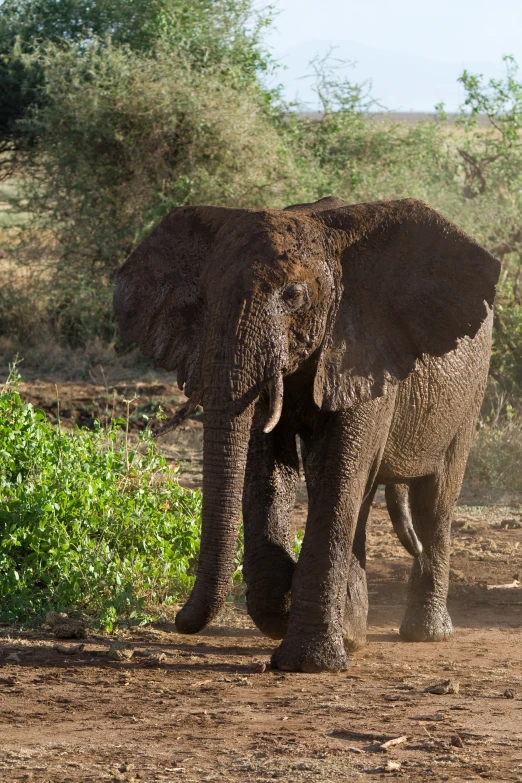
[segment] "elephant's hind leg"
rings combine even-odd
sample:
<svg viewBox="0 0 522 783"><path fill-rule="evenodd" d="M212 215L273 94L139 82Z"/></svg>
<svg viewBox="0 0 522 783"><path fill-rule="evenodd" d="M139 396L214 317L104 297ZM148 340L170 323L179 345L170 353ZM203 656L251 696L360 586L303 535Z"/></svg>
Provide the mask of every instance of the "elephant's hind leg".
<svg viewBox="0 0 522 783"><path fill-rule="evenodd" d="M246 599L248 613L261 631L271 638L280 640L285 635L290 607L290 591L295 564L290 533L290 518L294 506L299 472L299 465L295 434L286 428L283 421L268 435L262 432L267 416L266 405L260 402L257 407L250 442L243 497L243 517L245 542L244 565L244 576L247 587Z"/></svg>
<svg viewBox="0 0 522 783"><path fill-rule="evenodd" d="M411 481L409 496L414 527L424 550L422 555L414 560L409 583L406 614L400 629L401 636L408 641L442 641L453 635L453 627L447 608L447 597L449 582L450 538L451 521L462 483L466 462L474 430L474 419L465 423L455 437L438 472L432 475Z"/></svg>
<svg viewBox="0 0 522 783"><path fill-rule="evenodd" d="M424 550L424 557L414 559L409 581L406 613L400 629L401 636L408 641L440 641L450 637L453 632L451 620L446 606L449 578L449 560L451 516L454 504L447 499L444 479L440 474L415 480L411 485L410 496L414 524Z"/></svg>

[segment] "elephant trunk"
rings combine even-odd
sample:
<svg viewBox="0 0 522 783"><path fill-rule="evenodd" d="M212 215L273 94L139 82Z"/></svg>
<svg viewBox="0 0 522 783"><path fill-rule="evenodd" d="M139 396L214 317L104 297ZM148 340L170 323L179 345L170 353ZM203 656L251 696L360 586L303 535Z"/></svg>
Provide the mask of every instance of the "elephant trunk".
<svg viewBox="0 0 522 783"><path fill-rule="evenodd" d="M209 319L208 330L209 339L205 347L202 367L204 419L203 477L203 508L200 553L195 585L189 599L176 618L176 628L183 633L196 633L206 626L216 615L225 601L230 588L234 565L250 434L256 401L268 381L270 398L269 426L275 427L281 414L283 396L282 357L274 346L282 344L276 333L266 340L266 316L254 302L247 306L240 302L238 309L228 313L226 323L218 311Z"/></svg>
<svg viewBox="0 0 522 783"><path fill-rule="evenodd" d="M240 515L245 469L254 405L252 402L243 413L233 416L229 413L205 410L204 421L203 492L203 511L200 553L195 586L188 601L175 618L177 630L182 633L196 633L205 627L216 615L224 603L229 591L233 572Z"/></svg>
<svg viewBox="0 0 522 783"><path fill-rule="evenodd" d="M255 404L268 378L275 373L269 370L265 352L259 349L259 341L252 325L259 320L247 312L228 314L229 323L220 322L218 313L209 326L209 340L205 347L203 366L204 443L203 448L203 506L200 554L195 584L191 596L176 618L176 628L183 633L196 633L207 625L216 615L225 601L230 588L234 565L247 456Z"/></svg>

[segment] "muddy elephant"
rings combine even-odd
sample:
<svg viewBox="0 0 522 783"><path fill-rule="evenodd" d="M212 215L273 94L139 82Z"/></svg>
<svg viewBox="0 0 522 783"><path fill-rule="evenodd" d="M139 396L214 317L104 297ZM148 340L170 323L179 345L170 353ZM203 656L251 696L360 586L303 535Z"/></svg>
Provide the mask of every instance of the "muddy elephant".
<svg viewBox="0 0 522 783"><path fill-rule="evenodd" d="M194 590L175 620L181 633L198 633L216 616L229 591L241 510L244 522L247 610L258 627L271 638L282 640L272 657L273 666L290 671L336 671L346 667L348 647L363 643L366 631L365 526L375 487L384 484L391 517L406 546L414 555L402 636L409 641L438 641L453 633L447 606L450 522L459 491L488 372L495 287L500 263L456 226L421 201L410 199L348 206L338 199L330 198L276 212L200 206L173 209L132 254L118 272L114 304L121 331L166 370L176 370L179 384L189 399L186 412L200 403L204 409L203 511L200 557ZM297 435L300 440L309 501L306 531L298 563L293 556L288 526L298 479Z"/></svg>

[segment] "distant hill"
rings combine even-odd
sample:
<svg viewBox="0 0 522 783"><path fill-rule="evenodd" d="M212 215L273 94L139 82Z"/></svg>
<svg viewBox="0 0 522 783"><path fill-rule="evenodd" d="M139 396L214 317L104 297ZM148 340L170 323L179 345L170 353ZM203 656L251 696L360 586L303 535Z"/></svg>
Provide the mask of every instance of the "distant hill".
<svg viewBox="0 0 522 783"><path fill-rule="evenodd" d="M302 78L312 73L309 63L317 55L323 56L332 47L332 64L336 60L356 62L356 66L341 69L339 73L344 73L354 82L372 81L371 95L389 110L398 113L411 112L432 113L435 105L443 100L449 113L456 111L463 100L464 92L457 80L465 68L474 73L481 73L489 79L502 77L505 71L503 63L487 62L440 62L421 57L369 47L349 40L310 40L293 47L284 53L276 53L276 58L285 69L279 72L277 80L283 84L285 98L290 101L298 97L313 111L318 105L317 98L313 91L313 78Z"/></svg>
<svg viewBox="0 0 522 783"><path fill-rule="evenodd" d="M434 112L418 112L412 111L404 112L381 111L377 112L365 112L364 119L369 122L402 123L412 124L424 121L434 121L438 119L438 115ZM304 111L298 112L300 116L309 118L313 120L319 120L324 116L322 112L316 111ZM476 117L478 125L483 126L487 126L491 124L486 114L481 114ZM446 122L454 123L460 114L448 112L446 114Z"/></svg>

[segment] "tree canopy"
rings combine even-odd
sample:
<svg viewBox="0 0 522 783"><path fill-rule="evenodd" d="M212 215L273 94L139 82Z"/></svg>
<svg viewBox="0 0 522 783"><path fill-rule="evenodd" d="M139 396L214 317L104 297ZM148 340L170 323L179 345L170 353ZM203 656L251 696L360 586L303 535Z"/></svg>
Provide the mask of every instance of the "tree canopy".
<svg viewBox="0 0 522 783"><path fill-rule="evenodd" d="M94 39L126 47L137 52L152 52L160 40L178 55L181 51L202 69L214 65L243 83L255 79L258 72L267 70L270 61L260 44L260 31L269 21L269 16L255 13L250 0L3 0L0 6L0 151L16 150L20 145L37 142L25 122L30 109L41 104L46 95L42 90L45 78L41 60L27 57L49 44L76 44L76 53L79 58Z"/></svg>

